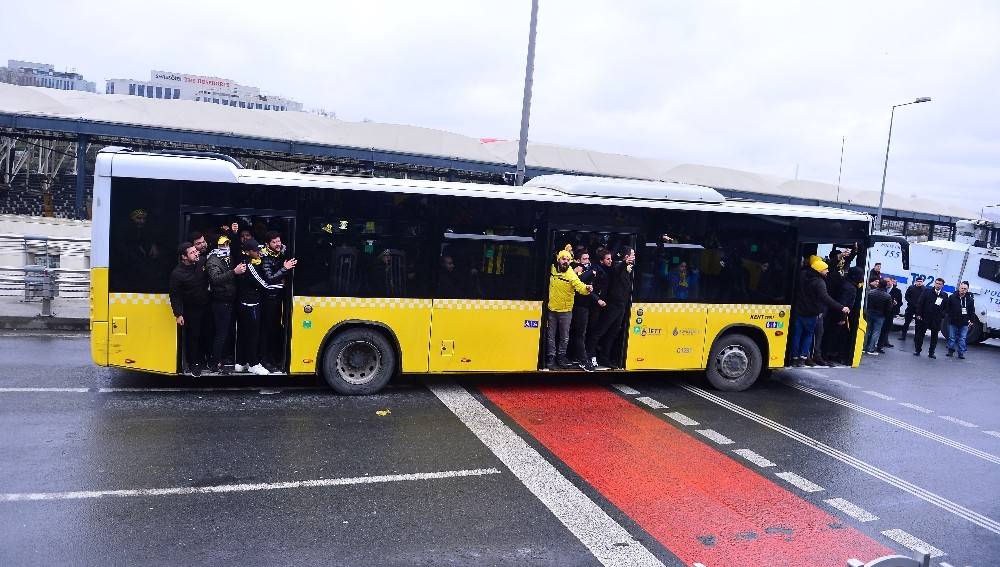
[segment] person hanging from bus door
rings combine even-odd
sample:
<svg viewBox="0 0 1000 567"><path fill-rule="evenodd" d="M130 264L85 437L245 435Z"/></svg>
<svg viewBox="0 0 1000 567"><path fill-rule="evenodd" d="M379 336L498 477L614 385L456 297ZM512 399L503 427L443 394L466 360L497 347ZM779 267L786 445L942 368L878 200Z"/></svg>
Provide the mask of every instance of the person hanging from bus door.
<svg viewBox="0 0 1000 567"><path fill-rule="evenodd" d="M829 366L834 366L838 364L851 365L851 324L850 317L838 309L834 309L827 306L827 311L823 320L825 328L822 350L824 362ZM856 267L851 267L844 276L831 269L827 277L827 288L830 295L838 304L851 306L855 305L855 296L858 285L863 285L862 271Z"/></svg>
<svg viewBox="0 0 1000 567"><path fill-rule="evenodd" d="M911 323L914 319L916 306L924 290L925 279L923 275L915 277L913 285L909 286L905 294L906 307L904 313L904 321L900 336L900 341L905 342L907 333Z"/></svg>
<svg viewBox="0 0 1000 567"><path fill-rule="evenodd" d="M914 343L914 356L919 356L922 350L925 333L930 330L930 343L928 351L928 358L936 358L935 352L944 314L944 303L948 296L943 290L944 282L943 278L937 277L934 282L932 288L924 290L918 300L915 312L916 325Z"/></svg>
<svg viewBox="0 0 1000 567"><path fill-rule="evenodd" d="M825 334L825 321L826 309L820 309L819 313L816 317L816 321L812 345L805 362L806 366L829 366L828 362L824 359L822 352L822 346L824 342ZM817 260L826 261L816 255L810 255L806 263L810 265ZM829 279L833 270L829 270L826 274L824 283L827 287L827 292L829 295Z"/></svg>
<svg viewBox="0 0 1000 567"><path fill-rule="evenodd" d="M793 321L790 353L792 365L798 367L804 366L811 350L818 315L823 309L832 308L840 311L845 314L850 314L850 308L842 305L832 298L827 291L825 278L829 271L828 264L817 257L813 259L809 265L800 272L799 292L793 303Z"/></svg>
<svg viewBox="0 0 1000 567"><path fill-rule="evenodd" d="M206 269L211 286L211 308L215 331L213 336L210 368L217 373L224 374L228 373L224 364L224 353L227 344L232 344L231 340L234 303L237 297L237 277L246 271L246 264L240 263L234 266L230 248L230 239L226 236L219 236L217 243L217 247L209 253Z"/></svg>
<svg viewBox="0 0 1000 567"><path fill-rule="evenodd" d="M616 369L620 368L619 364L610 358L614 355L616 343L620 338L633 287L634 267L636 256L634 248L626 246L619 253L620 260L613 265L610 270L609 287L607 295L607 306L603 311L602 315L594 332L587 340L587 351L594 354L599 368Z"/></svg>
<svg viewBox="0 0 1000 567"><path fill-rule="evenodd" d="M889 342L889 337L895 317L899 315L903 301L902 292L898 289L896 278L889 276L882 279L886 283L885 290L890 296L892 300L892 304L889 312L884 320L878 345L878 352L883 353L885 348L893 348L896 346Z"/></svg>
<svg viewBox="0 0 1000 567"><path fill-rule="evenodd" d="M297 259L287 257L287 248L282 243L280 233L270 230L266 235L265 245L261 250L261 272L266 283L261 300L261 327L259 343L261 362L270 372L274 372L283 366L283 357L285 337L282 324L282 308L285 298L285 282L286 274L296 267Z"/></svg>
<svg viewBox="0 0 1000 567"><path fill-rule="evenodd" d="M209 303L208 281L196 247L190 242L182 242L178 248L178 264L170 274L169 285L169 298L172 311L182 335L183 353L190 373L196 377L200 376L203 362L201 347L201 332L203 328L203 322Z"/></svg>
<svg viewBox="0 0 1000 567"><path fill-rule="evenodd" d="M952 357L957 350L959 359L964 359L967 351L967 334L972 325L981 323L976 311L973 295L969 293L969 281L961 281L957 293L953 293L945 302L945 310L947 317L949 329L948 336L948 348L947 357Z"/></svg>
<svg viewBox="0 0 1000 567"><path fill-rule="evenodd" d="M573 257L571 251L563 249L558 252L554 263L550 267L549 289L548 293L546 331L546 370L554 370L573 367L566 356L569 343L569 333L573 315L574 299L576 293L588 296L594 287L582 283L575 271L569 267Z"/></svg>
<svg viewBox="0 0 1000 567"><path fill-rule="evenodd" d="M590 310L599 308L598 302L605 303L598 295L594 283L598 268L590 263L590 253L585 248L577 253L578 263L573 268L582 283L590 286L590 294L575 293L570 332L570 344L569 357L571 362L588 371L593 371L594 367L590 364L586 351L585 340L590 319Z"/></svg>
<svg viewBox="0 0 1000 567"><path fill-rule="evenodd" d="M590 308L587 329L584 339L584 349L585 365L589 367L584 370L591 371L596 370L597 365L596 352L590 348L591 338L596 332L600 321L608 305L607 298L613 266L613 254L605 248L601 247L596 250L595 255L599 262L591 265L595 274L592 284L593 288L592 295L595 299L595 303Z"/></svg>
<svg viewBox="0 0 1000 567"><path fill-rule="evenodd" d="M206 313L202 320L202 326L200 332L201 339L200 352L203 358L202 365L206 364L212 351L212 338L214 335L214 324L212 314L206 311ZM199 255L199 259L198 264L203 272L206 270L209 250L208 238L206 232L199 230L193 230L189 232L187 241L192 243L198 251Z"/></svg>
<svg viewBox="0 0 1000 567"><path fill-rule="evenodd" d="M271 284L267 283L262 272L261 250L257 241L251 238L242 243L242 249L249 259L245 272L237 277L237 289L238 299L237 316L238 320L237 329L236 356L235 371L239 373L248 372L259 375L271 374L261 363L259 346L261 327L261 303L265 292Z"/></svg>

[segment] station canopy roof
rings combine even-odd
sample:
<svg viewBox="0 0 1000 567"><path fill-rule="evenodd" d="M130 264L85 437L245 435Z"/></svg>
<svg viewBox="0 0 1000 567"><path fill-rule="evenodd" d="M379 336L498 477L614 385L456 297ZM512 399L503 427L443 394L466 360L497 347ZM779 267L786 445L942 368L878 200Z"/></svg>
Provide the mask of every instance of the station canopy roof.
<svg viewBox="0 0 1000 567"><path fill-rule="evenodd" d="M112 95L0 84L0 113L25 115L228 135L384 151L462 161L509 164L512 172L516 163L517 141L475 138L451 132L414 126L366 122L351 122L306 112L252 110L194 101L153 99L127 95ZM530 143L527 154L527 167L559 172L677 182L734 191L823 201L834 205L838 189L832 184L806 180L797 180L728 168L614 154L550 144ZM978 218L977 213L946 203L929 199L904 197L887 191L884 205L885 209L964 218ZM877 208L879 191L840 187L840 203Z"/></svg>

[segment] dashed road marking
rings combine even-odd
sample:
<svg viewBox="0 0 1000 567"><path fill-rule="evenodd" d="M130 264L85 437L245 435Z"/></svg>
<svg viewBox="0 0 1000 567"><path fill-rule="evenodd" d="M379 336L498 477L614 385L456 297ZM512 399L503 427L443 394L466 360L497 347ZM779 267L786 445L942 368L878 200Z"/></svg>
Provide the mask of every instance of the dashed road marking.
<svg viewBox="0 0 1000 567"><path fill-rule="evenodd" d="M1000 431L995 431L989 430L991 431L984 431L985 434L995 437L1000 438Z"/></svg>
<svg viewBox="0 0 1000 567"><path fill-rule="evenodd" d="M651 408L656 409L666 409L669 407L664 404L654 399L646 396L636 398L636 400L646 405Z"/></svg>
<svg viewBox="0 0 1000 567"><path fill-rule="evenodd" d="M679 412L670 412L664 414L680 424L687 426L695 426L700 425L698 422Z"/></svg>
<svg viewBox="0 0 1000 567"><path fill-rule="evenodd" d="M705 437L719 444L725 445L734 443L734 441L712 429L705 429L703 430L696 430L696 432Z"/></svg>
<svg viewBox="0 0 1000 567"><path fill-rule="evenodd" d="M863 390L864 393L872 396L878 398L889 401L895 401L895 398L879 392L870 390Z"/></svg>
<svg viewBox="0 0 1000 567"><path fill-rule="evenodd" d="M950 422L955 423L964 427L973 428L978 428L979 426L970 422L952 416L944 415L938 415L939 418Z"/></svg>
<svg viewBox="0 0 1000 567"><path fill-rule="evenodd" d="M823 374L817 371L809 369L799 369L800 371L804 373L822 378L826 378L826 375Z"/></svg>
<svg viewBox="0 0 1000 567"><path fill-rule="evenodd" d="M749 449L739 449L732 452L755 464L761 467L775 467L776 464L753 451Z"/></svg>
<svg viewBox="0 0 1000 567"><path fill-rule="evenodd" d="M867 474L951 513L956 516L996 534L1000 535L1000 522L976 512L891 474L850 455L790 428L751 411L702 389L685 384L679 384L679 387L746 418L756 422Z"/></svg>
<svg viewBox="0 0 1000 567"><path fill-rule="evenodd" d="M917 411L922 413L929 414L934 413L934 411L919 405L911 403L905 402L898 402L901 406L909 408Z"/></svg>
<svg viewBox="0 0 1000 567"><path fill-rule="evenodd" d="M820 398L843 406L891 424L953 448L995 464L1000 464L1000 457L972 447L891 417L881 413L830 395L820 391L797 384L785 382L791 387Z"/></svg>
<svg viewBox="0 0 1000 567"><path fill-rule="evenodd" d="M824 502L861 522L868 522L878 520L878 517L850 502L841 498L826 499Z"/></svg>
<svg viewBox="0 0 1000 567"><path fill-rule="evenodd" d="M901 529L893 529L880 532L885 536L913 551L929 554L933 558L940 557L946 555L943 551L921 540Z"/></svg>
<svg viewBox="0 0 1000 567"><path fill-rule="evenodd" d="M664 565L648 549L564 476L549 462L465 389L452 382L428 384L428 388L481 440L517 477L591 552L604 566L660 566Z"/></svg>
<svg viewBox="0 0 1000 567"><path fill-rule="evenodd" d="M36 493L0 493L0 502L62 500L84 499L110 497L138 497L245 492L302 488L312 488L409 481L428 480L500 474L496 468L460 470L421 473L322 479L268 483L234 484L207 486L89 491L52 492Z"/></svg>
<svg viewBox="0 0 1000 567"><path fill-rule="evenodd" d="M792 472L784 472L780 473L776 473L776 476L786 481L800 489L806 492L815 492L824 491L824 488Z"/></svg>
<svg viewBox="0 0 1000 567"><path fill-rule="evenodd" d="M842 380L836 379L835 378L827 381L833 383L850 388L856 389L860 389L861 387Z"/></svg>
<svg viewBox="0 0 1000 567"><path fill-rule="evenodd" d="M623 384L619 384L611 384L611 386L626 395L637 395L641 392L631 387Z"/></svg>

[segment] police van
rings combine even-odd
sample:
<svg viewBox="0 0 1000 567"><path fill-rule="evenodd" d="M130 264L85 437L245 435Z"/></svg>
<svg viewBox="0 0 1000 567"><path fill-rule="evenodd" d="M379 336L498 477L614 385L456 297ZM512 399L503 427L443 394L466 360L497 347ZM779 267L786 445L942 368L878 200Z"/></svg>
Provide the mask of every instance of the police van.
<svg viewBox="0 0 1000 567"><path fill-rule="evenodd" d="M919 276L923 276L928 287L937 276L945 280L944 290L950 294L955 292L960 281L969 281L970 292L974 294L977 313L981 322L969 330L968 343L980 342L989 338L1000 337L1000 248L990 248L984 240L979 239L979 225L977 221L965 220L956 223L956 241L937 240L910 244L910 270L903 270L899 246L894 243L880 243L875 246L870 263L882 262L882 276L896 278L900 289L905 296L906 289ZM942 332L947 336L947 327L943 325Z"/></svg>

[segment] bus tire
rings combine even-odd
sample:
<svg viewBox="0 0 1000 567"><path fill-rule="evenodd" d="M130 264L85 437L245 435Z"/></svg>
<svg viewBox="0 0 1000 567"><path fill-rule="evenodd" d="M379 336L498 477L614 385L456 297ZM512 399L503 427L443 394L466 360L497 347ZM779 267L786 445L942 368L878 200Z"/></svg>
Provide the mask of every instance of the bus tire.
<svg viewBox="0 0 1000 567"><path fill-rule="evenodd" d="M373 394L381 390L395 374L397 364L395 350L390 342L382 333L370 328L350 328L335 336L326 347L322 361L322 375L332 389L341 394L348 395L366 395Z"/></svg>
<svg viewBox="0 0 1000 567"><path fill-rule="evenodd" d="M763 368L763 360L760 348L752 338L740 333L731 333L716 340L711 349L706 370L706 375L709 381L714 388L721 391L743 391L750 387L761 375Z"/></svg>

